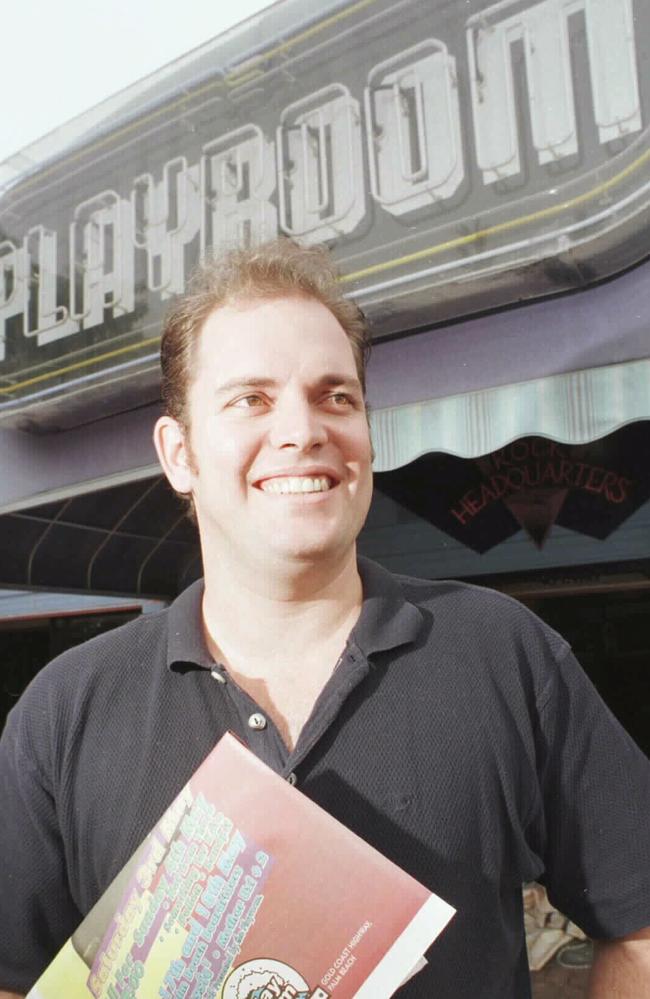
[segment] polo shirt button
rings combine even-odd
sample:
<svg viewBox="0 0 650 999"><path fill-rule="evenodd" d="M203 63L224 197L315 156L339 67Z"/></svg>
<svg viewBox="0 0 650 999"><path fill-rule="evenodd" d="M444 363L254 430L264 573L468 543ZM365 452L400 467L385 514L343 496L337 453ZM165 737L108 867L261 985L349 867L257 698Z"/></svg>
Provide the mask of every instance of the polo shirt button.
<svg viewBox="0 0 650 999"><path fill-rule="evenodd" d="M290 773L286 779L290 786L296 786L297 782L297 778L296 774L294 772Z"/></svg>
<svg viewBox="0 0 650 999"><path fill-rule="evenodd" d="M248 720L248 725L250 729L257 730L261 730L265 729L267 725L267 721L264 715L260 713L255 713L250 716Z"/></svg>

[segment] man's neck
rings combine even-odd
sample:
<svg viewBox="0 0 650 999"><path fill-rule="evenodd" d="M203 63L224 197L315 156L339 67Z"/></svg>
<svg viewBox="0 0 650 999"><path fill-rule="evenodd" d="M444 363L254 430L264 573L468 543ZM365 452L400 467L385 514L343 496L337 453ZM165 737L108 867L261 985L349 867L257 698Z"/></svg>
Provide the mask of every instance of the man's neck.
<svg viewBox="0 0 650 999"><path fill-rule="evenodd" d="M283 574L275 571L267 577L260 572L224 571L223 563L206 565L203 616L208 643L215 656L257 676L266 664L269 671L276 671L278 663L291 661L292 652L307 660L319 654L318 650L345 640L359 616L363 597L354 549L344 562L334 565L300 566Z"/></svg>

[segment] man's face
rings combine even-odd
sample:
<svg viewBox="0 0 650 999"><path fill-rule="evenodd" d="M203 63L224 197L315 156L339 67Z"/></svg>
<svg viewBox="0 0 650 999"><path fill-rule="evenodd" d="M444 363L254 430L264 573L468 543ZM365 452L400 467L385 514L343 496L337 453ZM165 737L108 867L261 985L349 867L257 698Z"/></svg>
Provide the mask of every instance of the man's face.
<svg viewBox="0 0 650 999"><path fill-rule="evenodd" d="M364 404L350 341L332 313L318 301L301 296L244 302L217 309L204 324L194 360L194 379L189 390L189 441L192 459L192 491L204 547L211 555L236 558L239 566L342 558L349 554L367 515L372 490L371 447Z"/></svg>

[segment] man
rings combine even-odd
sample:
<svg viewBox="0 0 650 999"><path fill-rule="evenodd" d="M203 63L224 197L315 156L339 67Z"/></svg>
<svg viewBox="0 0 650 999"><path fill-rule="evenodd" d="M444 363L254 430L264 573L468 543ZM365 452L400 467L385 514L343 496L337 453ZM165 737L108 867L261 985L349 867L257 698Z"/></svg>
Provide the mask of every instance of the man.
<svg viewBox="0 0 650 999"><path fill-rule="evenodd" d="M364 400L366 336L361 315L341 294L325 254L283 241L232 255L206 271L168 319L161 350L165 412L155 427L155 443L168 481L194 506L206 575L159 615L148 616L66 653L39 674L9 718L0 761L4 814L0 842L5 860L0 893L0 986L24 993L220 736L233 729L265 762L459 909L455 919L429 952L429 966L399 992L406 999L523 999L530 994L522 920L521 883L536 878L545 882L552 900L591 935L603 939L593 972L590 999L648 999L650 985L650 766L597 697L563 640L514 601L481 588L398 577L356 556L355 544L370 505L372 452Z"/></svg>

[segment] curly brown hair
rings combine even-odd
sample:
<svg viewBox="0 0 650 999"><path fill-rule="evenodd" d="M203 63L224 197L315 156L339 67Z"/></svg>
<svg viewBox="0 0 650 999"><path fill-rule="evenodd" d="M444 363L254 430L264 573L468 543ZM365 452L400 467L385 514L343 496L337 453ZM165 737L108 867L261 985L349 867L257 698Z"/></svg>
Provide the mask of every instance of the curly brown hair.
<svg viewBox="0 0 650 999"><path fill-rule="evenodd" d="M315 299L327 307L339 322L350 340L364 397L366 392L365 373L370 347L370 339L364 315L354 302L343 296L336 269L327 250L320 247L303 247L288 238L279 238L248 249L231 249L214 258L196 271L188 286L188 291L176 301L167 315L162 334L160 355L162 372L161 393L166 413L178 421L185 431L189 430L187 403L189 390L192 380L195 349L204 324L213 311L223 305L247 299L265 299L290 295L301 295Z"/></svg>

